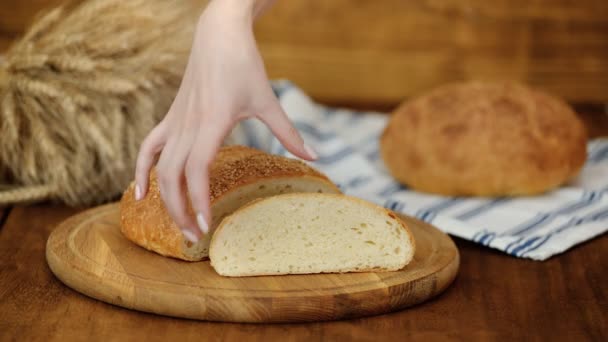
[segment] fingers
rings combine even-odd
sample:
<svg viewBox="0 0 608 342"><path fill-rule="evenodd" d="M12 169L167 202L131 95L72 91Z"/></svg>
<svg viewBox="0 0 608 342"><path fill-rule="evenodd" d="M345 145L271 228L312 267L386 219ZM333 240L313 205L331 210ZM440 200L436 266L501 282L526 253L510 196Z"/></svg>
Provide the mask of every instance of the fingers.
<svg viewBox="0 0 608 342"><path fill-rule="evenodd" d="M210 210L209 187L209 168L224 138L231 126L227 116L219 116L226 119L219 122L211 122L204 120L199 129L185 128L177 139L169 140L162 153L157 166L159 183L162 197L168 212L188 240L196 243L205 234L209 233L209 229L212 216ZM188 208L188 194L195 216Z"/></svg>
<svg viewBox="0 0 608 342"><path fill-rule="evenodd" d="M259 114L258 118L264 122L287 150L296 156L306 160L314 160L318 157L315 151L310 146L306 145L298 132L292 124L287 116L276 100L273 100L263 113Z"/></svg>
<svg viewBox="0 0 608 342"><path fill-rule="evenodd" d="M167 124L162 120L148 135L141 144L136 163L135 180L135 199L138 200L142 199L146 194L148 190L149 174L158 154L165 145L167 132Z"/></svg>
<svg viewBox="0 0 608 342"><path fill-rule="evenodd" d="M191 212L188 207L186 186L184 176L184 170L185 162L191 147L194 134L187 132L181 132L170 139L161 154L157 167L158 180L161 197L169 214L187 239L193 242L197 242L202 236L202 232L199 230Z"/></svg>
<svg viewBox="0 0 608 342"><path fill-rule="evenodd" d="M203 233L208 233L212 222L212 216L210 208L209 177L209 169L224 138L230 129L233 123L226 119L219 122L204 122L193 145L186 163L185 171L188 188L192 206L196 213L197 224Z"/></svg>

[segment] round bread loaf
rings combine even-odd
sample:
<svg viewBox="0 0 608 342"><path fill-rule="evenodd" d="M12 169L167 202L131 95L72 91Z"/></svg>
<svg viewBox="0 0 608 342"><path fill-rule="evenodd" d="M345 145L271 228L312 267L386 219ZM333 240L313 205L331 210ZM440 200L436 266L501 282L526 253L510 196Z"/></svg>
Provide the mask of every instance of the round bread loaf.
<svg viewBox="0 0 608 342"><path fill-rule="evenodd" d="M160 194L155 170L151 171L149 189L144 199L135 202L134 195L134 182L129 186L123 195L120 205L121 217L121 231L125 237L138 245L162 255L190 261L198 261L208 256L208 249L212 234L223 218L253 200L284 193L311 192L340 193L339 189L327 177L301 161L280 156L268 154L258 150L240 146L230 146L221 148L210 168L210 194L212 218L209 234L204 235L200 241L194 244L184 238L179 228L169 215Z"/></svg>
<svg viewBox="0 0 608 342"><path fill-rule="evenodd" d="M391 174L399 181L417 190L445 195L464 196L508 196L537 194L559 186L577 174L586 160L586 134L584 126L570 107L564 102L543 92L516 83L497 83L469 82L442 86L424 95L402 104L393 114L381 138L381 155Z"/></svg>

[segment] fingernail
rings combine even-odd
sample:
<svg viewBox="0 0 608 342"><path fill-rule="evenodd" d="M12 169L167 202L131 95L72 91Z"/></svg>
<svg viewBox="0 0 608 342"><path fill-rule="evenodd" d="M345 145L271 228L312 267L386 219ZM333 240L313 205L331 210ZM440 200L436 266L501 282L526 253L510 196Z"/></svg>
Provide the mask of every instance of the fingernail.
<svg viewBox="0 0 608 342"><path fill-rule="evenodd" d="M191 231L187 230L183 230L182 232L185 238L190 241L194 243L198 242L198 239Z"/></svg>
<svg viewBox="0 0 608 342"><path fill-rule="evenodd" d="M207 223L202 213L197 213L196 218L198 225L201 231L205 234L206 234L209 232L209 228Z"/></svg>
<svg viewBox="0 0 608 342"><path fill-rule="evenodd" d="M136 185L135 188L135 200L138 201L142 198L141 187L140 189L139 185Z"/></svg>
<svg viewBox="0 0 608 342"><path fill-rule="evenodd" d="M317 153L308 145L306 144L304 144L304 148L308 155L313 159L317 159L318 157Z"/></svg>

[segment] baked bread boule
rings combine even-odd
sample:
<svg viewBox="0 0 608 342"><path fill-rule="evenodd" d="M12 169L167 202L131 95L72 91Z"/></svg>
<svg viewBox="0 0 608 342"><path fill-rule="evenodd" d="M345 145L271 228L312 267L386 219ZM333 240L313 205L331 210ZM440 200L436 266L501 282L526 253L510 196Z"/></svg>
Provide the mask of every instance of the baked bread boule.
<svg viewBox="0 0 608 342"><path fill-rule="evenodd" d="M130 185L124 193L120 203L121 219L121 231L125 237L140 246L162 255L190 261L198 261L208 256L209 243L214 230L224 217L252 200L284 193L307 192L340 193L339 189L327 177L301 161L280 156L268 154L258 150L241 146L230 146L221 148L210 168L210 194L212 218L209 234L205 234L199 242L194 244L184 238L179 228L169 215L160 194L155 169L151 171L149 189L145 198L139 201L134 200L134 182ZM188 211L193 212L190 206Z"/></svg>
<svg viewBox="0 0 608 342"><path fill-rule="evenodd" d="M460 196L506 196L538 194L554 188L566 182L578 173L586 159L586 134L584 126L573 111L564 101L541 91L516 83L467 82L445 85L404 103L395 110L381 138L381 155L391 174L399 181L417 190L445 195Z"/></svg>

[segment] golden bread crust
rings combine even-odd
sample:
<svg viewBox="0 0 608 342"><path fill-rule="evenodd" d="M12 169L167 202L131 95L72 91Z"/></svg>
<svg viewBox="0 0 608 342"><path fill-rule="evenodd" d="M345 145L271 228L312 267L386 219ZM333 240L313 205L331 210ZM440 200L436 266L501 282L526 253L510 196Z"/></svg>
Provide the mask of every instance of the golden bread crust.
<svg viewBox="0 0 608 342"><path fill-rule="evenodd" d="M570 107L563 101L545 93L516 83L495 83L469 82L442 86L424 95L404 103L395 110L381 138L381 155L390 172L398 181L418 190L446 195L508 196L537 194L559 186L577 174L586 160L586 134L584 126Z"/></svg>

